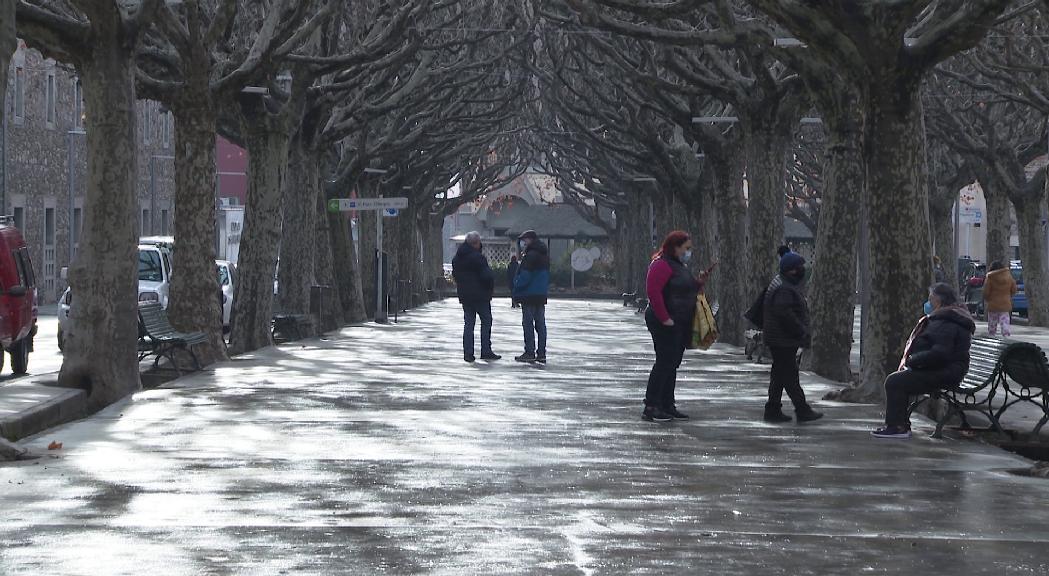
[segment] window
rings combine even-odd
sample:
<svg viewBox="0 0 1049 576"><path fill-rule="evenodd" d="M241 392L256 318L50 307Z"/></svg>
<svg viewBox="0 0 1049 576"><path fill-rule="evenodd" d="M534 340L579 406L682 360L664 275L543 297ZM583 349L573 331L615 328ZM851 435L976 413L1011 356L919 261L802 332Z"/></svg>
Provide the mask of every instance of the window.
<svg viewBox="0 0 1049 576"><path fill-rule="evenodd" d="M151 226L150 213L149 209L142 209L141 230L141 235L146 236L152 234Z"/></svg>
<svg viewBox="0 0 1049 576"><path fill-rule="evenodd" d="M48 72L46 80L46 122L49 128L54 128L56 120L56 102L57 98L56 89L55 76L53 72Z"/></svg>
<svg viewBox="0 0 1049 576"><path fill-rule="evenodd" d="M55 244L56 227L55 218L55 208L45 208L45 245L50 246Z"/></svg>
<svg viewBox="0 0 1049 576"><path fill-rule="evenodd" d="M146 250L144 249L139 251L138 272L139 281L159 282L163 281L164 277L160 252L155 250Z"/></svg>
<svg viewBox="0 0 1049 576"><path fill-rule="evenodd" d="M24 233L25 231L24 222L24 208L19 206L13 208L13 216L15 227Z"/></svg>
<svg viewBox="0 0 1049 576"><path fill-rule="evenodd" d="M82 129L84 125L84 113L82 87L79 78L75 78L73 84L73 101L74 113L73 124L76 129Z"/></svg>
<svg viewBox="0 0 1049 576"><path fill-rule="evenodd" d="M32 267L32 263L27 248L23 247L13 252L12 255L15 262L19 278L20 284L28 289L32 289L36 285L34 272Z"/></svg>
<svg viewBox="0 0 1049 576"><path fill-rule="evenodd" d="M55 246L56 226L55 216L57 211L52 207L46 207L44 213L44 259L43 266L44 288L48 298L52 297L55 288L56 268L56 250Z"/></svg>
<svg viewBox="0 0 1049 576"><path fill-rule="evenodd" d="M143 141L146 145L150 143L152 124L152 103L147 101L148 102L143 103L142 111L143 115Z"/></svg>
<svg viewBox="0 0 1049 576"><path fill-rule="evenodd" d="M20 121L24 120L25 114L25 68L22 66L17 66L15 72L15 91L14 114L16 121Z"/></svg>
<svg viewBox="0 0 1049 576"><path fill-rule="evenodd" d="M169 148L171 143L172 123L173 125L172 115L169 111L161 116L162 132L162 139L164 148Z"/></svg>
<svg viewBox="0 0 1049 576"><path fill-rule="evenodd" d="M166 208L161 211L161 235L166 236L170 235L169 228L170 230L170 219L169 212Z"/></svg>

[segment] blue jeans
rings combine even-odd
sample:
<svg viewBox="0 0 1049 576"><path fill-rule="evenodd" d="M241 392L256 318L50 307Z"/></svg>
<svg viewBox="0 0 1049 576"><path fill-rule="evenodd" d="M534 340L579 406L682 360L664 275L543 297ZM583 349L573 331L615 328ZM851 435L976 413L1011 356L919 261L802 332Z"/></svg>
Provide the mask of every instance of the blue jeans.
<svg viewBox="0 0 1049 576"><path fill-rule="evenodd" d="M491 301L481 301L463 302L464 318L464 325L463 344L465 356L474 356L474 331L476 323L476 316L481 318L481 354L486 355L492 353L491 339L492 323Z"/></svg>
<svg viewBox="0 0 1049 576"><path fill-rule="evenodd" d="M540 357L546 357L547 331L545 316L545 305L522 304L522 309L524 336L525 354L534 354ZM536 346L535 338L538 334L538 349Z"/></svg>

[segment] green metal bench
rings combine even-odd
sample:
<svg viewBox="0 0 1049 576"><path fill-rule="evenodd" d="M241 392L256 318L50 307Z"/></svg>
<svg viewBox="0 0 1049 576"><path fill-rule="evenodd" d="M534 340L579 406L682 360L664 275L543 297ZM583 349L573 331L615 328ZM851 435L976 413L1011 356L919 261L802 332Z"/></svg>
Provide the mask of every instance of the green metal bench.
<svg viewBox="0 0 1049 576"><path fill-rule="evenodd" d="M942 400L947 405L947 409L938 421L933 437L941 439L944 426L956 414L960 417L963 429L971 429L966 416L966 412L976 412L987 418L991 424L988 428L1003 433L993 401L1000 388L1004 390L1005 371L1002 364L1002 357L1011 345L1009 342L993 338L978 337L973 339L970 354L970 368L962 382L957 388L940 390L918 399L909 406L908 413L912 412L922 404L930 400Z"/></svg>
<svg viewBox="0 0 1049 576"><path fill-rule="evenodd" d="M175 353L180 350L187 352L192 359L195 370L200 370L201 366L197 357L193 350L193 346L207 342L206 334L200 332L192 333L183 333L176 330L170 323L165 311L158 302L139 306L139 317L141 337L139 343L139 362L150 356L154 356L154 369L158 367L161 359L167 358L176 372L181 376L182 372L175 358Z"/></svg>
<svg viewBox="0 0 1049 576"><path fill-rule="evenodd" d="M1018 342L1010 344L1000 362L1007 377L1003 379L1005 399L996 414L998 420L1010 407L1023 403L1034 405L1042 411L1042 417L1033 429L1033 434L1037 435L1049 419L1049 363L1043 350L1033 343Z"/></svg>

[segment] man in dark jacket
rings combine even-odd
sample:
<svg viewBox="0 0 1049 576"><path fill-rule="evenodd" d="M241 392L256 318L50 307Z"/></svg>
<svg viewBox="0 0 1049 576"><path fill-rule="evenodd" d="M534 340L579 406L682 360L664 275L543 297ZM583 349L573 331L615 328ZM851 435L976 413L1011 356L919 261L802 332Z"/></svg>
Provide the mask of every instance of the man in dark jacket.
<svg viewBox="0 0 1049 576"><path fill-rule="evenodd" d="M511 294L512 308L516 308L521 305L513 297L514 282L520 266L518 254L512 255L507 267L507 278L508 288Z"/></svg>
<svg viewBox="0 0 1049 576"><path fill-rule="evenodd" d="M873 436L880 438L910 438L911 434L908 412L910 396L928 394L938 390L954 388L961 383L969 369L971 340L976 328L974 320L951 285L943 283L932 286L929 299L934 311L919 321L907 343L899 371L888 376L885 382L886 408L886 426L873 432Z"/></svg>
<svg viewBox="0 0 1049 576"><path fill-rule="evenodd" d="M539 239L535 231L530 230L523 233L518 239L524 244L524 255L521 260L520 266L514 280L513 298L521 304L522 309L524 336L524 353L514 359L520 362L546 362L547 332L545 318L545 306L547 302L550 278L550 260L548 248ZM538 346L535 342L538 335Z"/></svg>
<svg viewBox="0 0 1049 576"><path fill-rule="evenodd" d="M492 321L491 302L495 286L494 275L483 252L479 232L469 232L466 237L465 241L459 248L452 262L453 274L456 284L457 294L463 307L465 321L463 338L464 358L466 362L474 362L474 332L476 317L481 318L481 360L497 360L501 358L492 351L491 341Z"/></svg>
<svg viewBox="0 0 1049 576"><path fill-rule="evenodd" d="M805 259L797 253L788 252L781 258L779 275L772 281L765 295L764 312L763 341L770 350L773 360L770 379L769 398L764 410L764 420L771 422L786 422L792 419L782 412L782 394L785 389L793 404L798 423L817 420L824 415L813 410L807 402L801 385L797 357L799 349L809 347L811 343L809 316L806 298L800 287L806 274Z"/></svg>

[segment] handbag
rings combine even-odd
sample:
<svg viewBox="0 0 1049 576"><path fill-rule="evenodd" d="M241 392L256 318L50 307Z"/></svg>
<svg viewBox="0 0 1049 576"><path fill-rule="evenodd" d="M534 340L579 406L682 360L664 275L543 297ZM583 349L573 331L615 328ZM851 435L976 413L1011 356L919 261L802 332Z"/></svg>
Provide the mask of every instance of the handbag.
<svg viewBox="0 0 1049 576"><path fill-rule="evenodd" d="M719 336L718 327L711 308L708 303L704 294L699 294L697 298L697 304L692 326L692 332L689 344L689 349L700 349L707 350L716 342Z"/></svg>

